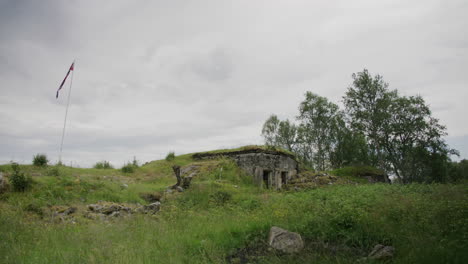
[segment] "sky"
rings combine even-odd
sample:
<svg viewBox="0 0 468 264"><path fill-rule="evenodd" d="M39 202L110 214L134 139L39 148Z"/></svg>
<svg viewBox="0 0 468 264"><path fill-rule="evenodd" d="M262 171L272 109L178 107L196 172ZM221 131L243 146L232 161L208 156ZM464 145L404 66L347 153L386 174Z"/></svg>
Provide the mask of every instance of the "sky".
<svg viewBox="0 0 468 264"><path fill-rule="evenodd" d="M62 157L63 163L88 168L98 161L107 160L117 167L135 158L142 163L163 158L171 151L180 154L262 143L261 126L272 113L294 121L306 91L312 91L342 106L342 97L352 81L351 75L366 68L373 74L380 74L392 89L397 89L403 95L422 95L435 115L447 128L449 146L460 151L460 158L468 158L468 126L465 103L468 97L468 0L357 0L353 1L239 0L233 1L211 0L132 1L44 0L0 0L0 165L12 161L31 163L34 154L45 152L53 164L58 161L64 119L71 78L67 82L56 100L55 93L74 59L75 64Z"/></svg>

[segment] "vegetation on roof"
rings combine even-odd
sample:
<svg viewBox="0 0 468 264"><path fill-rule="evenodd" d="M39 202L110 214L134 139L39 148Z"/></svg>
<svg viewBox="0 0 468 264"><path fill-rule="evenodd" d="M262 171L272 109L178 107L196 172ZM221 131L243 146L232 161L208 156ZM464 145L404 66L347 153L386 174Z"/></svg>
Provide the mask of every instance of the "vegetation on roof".
<svg viewBox="0 0 468 264"><path fill-rule="evenodd" d="M280 154L288 156L292 158L296 159L295 154L289 151L279 147L262 145L249 145L241 147L230 149L223 149L204 152L200 152L192 154L195 159L204 157L213 156L219 156L232 154L236 154L254 152L261 153Z"/></svg>

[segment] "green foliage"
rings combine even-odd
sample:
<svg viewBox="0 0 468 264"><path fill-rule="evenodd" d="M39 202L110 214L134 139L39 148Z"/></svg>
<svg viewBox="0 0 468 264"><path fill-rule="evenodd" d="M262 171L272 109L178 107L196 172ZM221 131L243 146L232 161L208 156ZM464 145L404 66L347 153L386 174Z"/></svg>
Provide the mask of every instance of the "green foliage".
<svg viewBox="0 0 468 264"><path fill-rule="evenodd" d="M122 172L125 173L134 173L134 172L136 168L132 163L128 162L128 163L124 165L121 169Z"/></svg>
<svg viewBox="0 0 468 264"><path fill-rule="evenodd" d="M348 90L344 98L344 102L351 126L355 131L364 135L371 149L371 154L372 165L377 166L397 176L400 181L407 182L428 182L435 181L444 183L447 179L447 168L449 160L449 155L457 153L453 150L449 149L443 138L446 134L444 126L440 125L438 120L432 117L429 107L421 96L400 96L396 90L391 91L380 75L373 76L366 70L353 75L353 84Z"/></svg>
<svg viewBox="0 0 468 264"><path fill-rule="evenodd" d="M457 151L450 149L444 139L446 135L446 127L440 124L438 119L433 117L429 107L421 96L400 96L396 90L390 90L388 85L380 75L373 76L366 69L352 75L353 83L348 89L343 99L345 111L341 111L338 106L325 98L309 92L305 93L305 100L299 105L298 125L285 121L280 121L276 115L270 116L263 125L262 134L266 144L275 146L284 147L295 153L306 166L318 170L323 170L345 166L368 165L379 168L385 171L387 175L393 174L402 182L439 182L456 181L460 176L455 167L450 164L450 155L458 155Z"/></svg>
<svg viewBox="0 0 468 264"><path fill-rule="evenodd" d="M451 182L459 183L464 181L468 181L468 160L464 159L458 162L453 162L449 164L448 169L448 180Z"/></svg>
<svg viewBox="0 0 468 264"><path fill-rule="evenodd" d="M77 224L51 223L46 212L46 203L31 202L32 196L19 200L26 194L17 197L19 206L4 206L0 218L0 235L3 239L0 245L0 263L13 259L21 263L130 263L150 263L156 259L169 263L227 263L226 258L242 249L247 262L270 263L356 263L368 254L374 245L379 243L395 246L397 254L391 263L462 263L468 256L466 251L468 226L466 220L468 212L465 187L461 185L418 184L392 185L333 186L300 192L258 192L253 189L231 190L228 184L214 184L210 182L198 182L194 188L165 201L164 209L154 217L135 214L130 217L111 221L91 221L75 216ZM297 254L285 255L262 249L272 225L300 233L305 242L305 249ZM71 178L63 181L55 177L40 188L50 190L48 186L57 185L63 190L69 188L71 192L82 191L77 188L85 182L77 183ZM98 186L87 182L83 195L99 192L119 192L106 182ZM230 199L219 205L212 198L223 192L232 195ZM44 219L24 221L24 213L31 214L43 214ZM130 201L123 196L114 196L120 202ZM103 198L103 195L87 199L92 202ZM72 200L63 200L66 204ZM12 196L8 202L13 203Z"/></svg>
<svg viewBox="0 0 468 264"><path fill-rule="evenodd" d="M94 164L93 168L98 169L113 169L113 166L109 163L111 162L107 161L103 160L105 161L100 161Z"/></svg>
<svg viewBox="0 0 468 264"><path fill-rule="evenodd" d="M12 162L11 167L13 171L9 178L11 186L12 186L14 191L20 192L24 192L30 185L31 183L31 179L30 179L26 176L24 172L21 171L20 167L17 163L13 163Z"/></svg>
<svg viewBox="0 0 468 264"><path fill-rule="evenodd" d="M33 165L36 166L42 167L47 166L47 165L49 161L47 158L46 154L38 154L33 157Z"/></svg>
<svg viewBox="0 0 468 264"><path fill-rule="evenodd" d="M221 206L223 205L232 199L232 195L229 193L225 191L218 191L210 195L211 200L217 205Z"/></svg>
<svg viewBox="0 0 468 264"><path fill-rule="evenodd" d="M338 176L349 176L356 177L370 175L383 175L384 173L383 171L374 167L368 166L347 166L349 167L345 167L337 169L331 171L332 174Z"/></svg>
<svg viewBox="0 0 468 264"><path fill-rule="evenodd" d="M268 146L274 146L282 148L292 152L296 143L297 131L297 127L293 123L288 120L284 121L280 121L276 115L271 115L264 124L262 130L262 135L265 140L265 144Z"/></svg>
<svg viewBox="0 0 468 264"><path fill-rule="evenodd" d="M172 150L171 152L169 152L166 156L165 160L168 161L173 161L175 158L175 154Z"/></svg>
<svg viewBox="0 0 468 264"><path fill-rule="evenodd" d="M52 176L56 177L60 176L60 171L59 167L61 166L58 165L56 166L50 167L47 171L47 175L50 176Z"/></svg>
<svg viewBox="0 0 468 264"><path fill-rule="evenodd" d="M300 103L298 120L301 122L298 129L298 139L300 146L298 150L300 154L304 159L314 165L314 168L318 170L324 170L329 168L331 157L334 150L334 146L338 136L340 126L344 126L342 114L336 104L329 102L327 98L319 96L310 92L306 92L304 101Z"/></svg>

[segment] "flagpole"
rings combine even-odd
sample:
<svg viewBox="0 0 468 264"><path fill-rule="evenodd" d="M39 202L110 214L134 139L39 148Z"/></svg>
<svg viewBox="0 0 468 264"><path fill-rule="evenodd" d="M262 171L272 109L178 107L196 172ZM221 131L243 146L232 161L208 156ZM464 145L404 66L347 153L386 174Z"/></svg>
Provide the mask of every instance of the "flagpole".
<svg viewBox="0 0 468 264"><path fill-rule="evenodd" d="M59 164L63 163L62 162L61 157L62 157L62 153L64 138L66 127L67 118L69 106L71 94L72 88L73 77L74 73L74 69L73 68L70 83L70 87L68 95L66 111L64 120L64 124L62 132L62 136L60 148L59 159ZM74 66L75 60L74 60L72 65Z"/></svg>

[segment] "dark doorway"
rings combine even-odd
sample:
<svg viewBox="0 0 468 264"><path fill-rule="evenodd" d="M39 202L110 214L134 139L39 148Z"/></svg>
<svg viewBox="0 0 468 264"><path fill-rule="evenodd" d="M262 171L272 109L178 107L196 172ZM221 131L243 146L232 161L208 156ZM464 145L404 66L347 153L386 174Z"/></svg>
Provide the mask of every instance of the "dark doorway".
<svg viewBox="0 0 468 264"><path fill-rule="evenodd" d="M288 172L281 172L281 183L282 185L287 183L287 176Z"/></svg>
<svg viewBox="0 0 468 264"><path fill-rule="evenodd" d="M269 186L270 181L269 178L271 172L267 170L264 170L263 173L263 182L265 187L268 188L269 188L270 184Z"/></svg>

